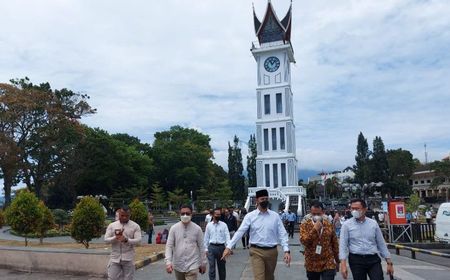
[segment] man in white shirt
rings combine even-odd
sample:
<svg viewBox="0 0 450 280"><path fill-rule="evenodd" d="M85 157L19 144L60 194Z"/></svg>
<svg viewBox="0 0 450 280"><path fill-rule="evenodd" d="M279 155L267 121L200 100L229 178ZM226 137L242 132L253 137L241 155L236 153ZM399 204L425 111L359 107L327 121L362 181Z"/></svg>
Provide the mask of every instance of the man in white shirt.
<svg viewBox="0 0 450 280"><path fill-rule="evenodd" d="M208 214L206 215L205 219L205 223L207 224L212 221L213 213L212 209L210 209Z"/></svg>
<svg viewBox="0 0 450 280"><path fill-rule="evenodd" d="M241 224L239 228L224 250L223 259L231 254L231 249L249 229L250 235L250 257L255 280L274 280L274 272L276 267L278 255L277 244L280 243L284 252L284 261L289 267L291 259L288 243L288 235L278 214L268 208L269 200L269 195L267 189L263 189L256 192L257 209L247 214Z"/></svg>
<svg viewBox="0 0 450 280"><path fill-rule="evenodd" d="M431 208L429 209L425 212L425 217L428 224L431 224L432 218L432 213Z"/></svg>
<svg viewBox="0 0 450 280"><path fill-rule="evenodd" d="M189 205L184 205L180 207L180 222L177 223L170 228L165 251L166 271L170 274L175 271L175 276L177 280L196 280L199 272L203 274L206 270L206 257L204 253L203 234L202 229L195 223L191 222L192 212L192 207Z"/></svg>
<svg viewBox="0 0 450 280"><path fill-rule="evenodd" d="M221 208L215 208L213 214L213 221L207 224L205 231L204 241L204 245L206 253L209 263L209 280L216 280L216 262L218 267L219 275L219 280L226 280L226 261L221 259L223 253L225 249L225 245L230 241L230 236L229 232L228 227L224 222L220 221L221 215Z"/></svg>
<svg viewBox="0 0 450 280"><path fill-rule="evenodd" d="M108 265L108 280L115 280L121 279L128 280L132 280L135 272L135 266L134 262L135 258L135 251L134 246L140 244L142 236L140 226L136 223L130 220L130 209L126 206L122 206L118 211L119 220L116 221L108 225L104 238L105 242L112 244L111 256ZM122 277L118 277L122 275Z"/></svg>

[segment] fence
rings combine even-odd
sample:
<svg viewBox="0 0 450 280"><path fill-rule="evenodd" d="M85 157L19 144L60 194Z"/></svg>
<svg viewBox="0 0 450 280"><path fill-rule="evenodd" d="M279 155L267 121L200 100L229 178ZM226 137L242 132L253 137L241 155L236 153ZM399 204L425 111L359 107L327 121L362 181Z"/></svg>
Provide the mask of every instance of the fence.
<svg viewBox="0 0 450 280"><path fill-rule="evenodd" d="M404 243L421 242L434 242L435 228L436 230L435 224L415 223L400 225L389 225L389 241L393 243L400 242Z"/></svg>
<svg viewBox="0 0 450 280"><path fill-rule="evenodd" d="M433 251L429 250L412 247L396 244L390 244L389 242L388 247L391 248L395 248L397 256L398 255L400 255L400 251L401 249L410 251L411 253L411 257L412 259L416 259L416 252L418 253L422 253L432 255L441 257L450 258L450 254Z"/></svg>

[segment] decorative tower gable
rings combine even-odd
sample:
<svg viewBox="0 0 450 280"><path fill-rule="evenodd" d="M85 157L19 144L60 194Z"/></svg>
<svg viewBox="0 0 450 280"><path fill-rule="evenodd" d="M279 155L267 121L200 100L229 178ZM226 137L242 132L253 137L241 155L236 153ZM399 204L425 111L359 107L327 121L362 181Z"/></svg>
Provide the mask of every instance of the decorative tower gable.
<svg viewBox="0 0 450 280"><path fill-rule="evenodd" d="M257 37L260 44L265 43L275 42L277 41L290 42L291 29L292 13L292 2L287 13L284 18L280 21L277 16L270 1L269 0L264 18L262 22L259 20L254 9L253 10L255 32Z"/></svg>

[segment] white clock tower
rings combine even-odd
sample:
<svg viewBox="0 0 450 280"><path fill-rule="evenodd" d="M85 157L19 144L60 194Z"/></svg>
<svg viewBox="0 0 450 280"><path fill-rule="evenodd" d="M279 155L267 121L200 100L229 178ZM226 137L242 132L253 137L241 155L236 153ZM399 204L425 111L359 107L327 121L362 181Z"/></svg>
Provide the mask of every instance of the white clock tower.
<svg viewBox="0 0 450 280"><path fill-rule="evenodd" d="M256 191L264 188L268 189L271 203L271 209L275 211L282 209L286 210L290 209L300 215L304 213L304 203L305 191L298 184L295 132L293 109L293 94L291 88L291 63L295 63L293 48L290 41L292 22L292 4L284 18L280 22L269 0L263 21L260 21L253 9L255 31L258 41L253 43L251 50L257 64L257 86L256 90L257 104L256 138L257 142L257 151L256 168L257 186L248 190L249 195L246 202L247 210L253 205Z"/></svg>

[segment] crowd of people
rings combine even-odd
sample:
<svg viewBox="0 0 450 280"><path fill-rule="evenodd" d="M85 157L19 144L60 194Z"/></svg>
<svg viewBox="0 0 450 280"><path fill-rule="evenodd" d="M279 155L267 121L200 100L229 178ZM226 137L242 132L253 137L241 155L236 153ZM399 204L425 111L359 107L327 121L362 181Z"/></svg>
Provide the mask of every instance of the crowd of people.
<svg viewBox="0 0 450 280"><path fill-rule="evenodd" d="M391 258L377 221L367 216L367 203L361 199L353 199L347 212L326 212L324 205L316 200L310 203L309 214L299 217L291 211L275 212L269 209L269 195L267 190L261 190L256 193L256 209L248 213L243 209L238 212L233 208L218 208L211 210L205 218L206 226L203 233L202 228L192 221L193 211L190 205L184 205L179 208L180 221L170 227L167 236L165 251L166 273L175 275L176 280L196 280L198 275L208 272L209 280L226 280L226 260L231 256L237 243L242 242L243 250L248 248L254 279L259 280L273 280L278 258L278 244L282 247L283 261L289 266L291 262L291 253L289 245L289 238L293 238L295 225L299 224L299 240L304 247L306 278L310 280L332 280L339 271L344 279L348 278L350 268L354 280L364 280L368 277L372 280L383 279L382 258L387 262L387 273L392 276L394 272ZM132 280L134 273L134 246L141 243L141 229L137 224L129 219L131 210L125 206L119 210L118 220L108 226L105 236L105 241L112 244L111 258L108 267L108 279L117 279ZM149 216L149 231L153 233L153 216Z"/></svg>

